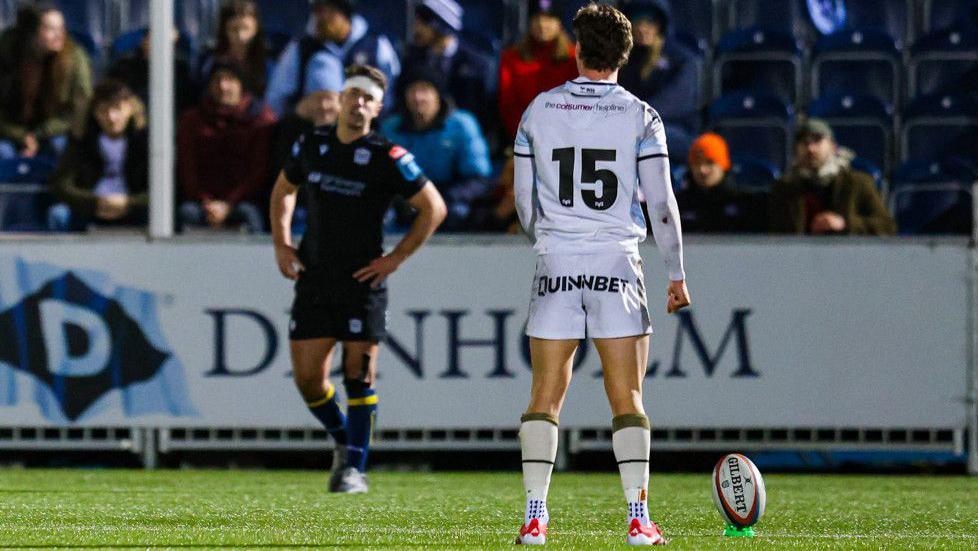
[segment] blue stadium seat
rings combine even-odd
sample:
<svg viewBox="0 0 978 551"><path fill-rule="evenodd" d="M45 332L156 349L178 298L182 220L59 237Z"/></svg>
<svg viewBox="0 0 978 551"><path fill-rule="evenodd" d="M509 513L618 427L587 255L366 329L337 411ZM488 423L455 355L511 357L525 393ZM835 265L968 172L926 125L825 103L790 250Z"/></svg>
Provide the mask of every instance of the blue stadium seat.
<svg viewBox="0 0 978 551"><path fill-rule="evenodd" d="M804 35L810 27L805 6L805 0L728 0L727 4L728 29L738 29L750 27L762 27L782 31L799 37Z"/></svg>
<svg viewBox="0 0 978 551"><path fill-rule="evenodd" d="M463 9L463 39L469 44L483 52L497 58L501 52L506 26L506 2L502 0L461 0L459 3Z"/></svg>
<svg viewBox="0 0 978 551"><path fill-rule="evenodd" d="M69 35L74 42L84 49L92 62L93 67L96 71L101 67L103 60L101 49L92 35L83 31L69 30Z"/></svg>
<svg viewBox="0 0 978 551"><path fill-rule="evenodd" d="M18 159L0 160L0 231L42 231L46 230L45 213L47 208L52 202L46 181L55 166L51 163L43 160L26 158Z"/></svg>
<svg viewBox="0 0 978 551"><path fill-rule="evenodd" d="M176 28L180 31L179 51L190 60L195 60L198 54L211 41L217 30L220 0L174 0L174 20ZM120 4L124 31L149 27L149 0L126 0ZM282 11L292 4L300 4L300 2L277 2L275 10Z"/></svg>
<svg viewBox="0 0 978 551"><path fill-rule="evenodd" d="M735 177L737 187L749 191L762 191L769 192L772 184L780 175L780 170L773 164L763 159L742 155L734 155L731 160L731 170Z"/></svg>
<svg viewBox="0 0 978 551"><path fill-rule="evenodd" d="M956 94L965 91L978 92L978 85L975 81L978 76L978 36L972 28L953 27L932 32L920 38L912 47L909 67L909 90L912 97L934 94Z"/></svg>
<svg viewBox="0 0 978 551"><path fill-rule="evenodd" d="M867 160L887 172L892 168L894 156L893 109L877 97L844 93L833 93L812 101L807 109L808 116L825 119L833 129L837 143L854 151L858 156Z"/></svg>
<svg viewBox="0 0 978 551"><path fill-rule="evenodd" d="M791 150L794 109L775 95L738 92L726 95L712 103L709 108L710 127L725 138L732 154L749 156L768 161L776 167L783 169L787 164Z"/></svg>
<svg viewBox="0 0 978 551"><path fill-rule="evenodd" d="M408 0L388 0L384 2L359 2L355 4L357 12L361 14L368 21L372 31L386 35L397 50L401 51L404 44L407 39L407 24Z"/></svg>
<svg viewBox="0 0 978 551"><path fill-rule="evenodd" d="M110 47L110 60L116 60L129 54L139 48L142 41L148 30L147 28L141 28L125 33L117 37L112 43ZM181 33L176 46L178 53L188 59L192 57L193 49L189 40L185 35Z"/></svg>
<svg viewBox="0 0 978 551"><path fill-rule="evenodd" d="M72 36L77 42L85 47L89 54L93 51L99 51L106 44L113 33L111 18L113 10L113 0L56 0L54 3L65 17L66 25ZM90 47L89 41L94 44L95 48ZM85 39L79 39L82 35Z"/></svg>
<svg viewBox="0 0 978 551"><path fill-rule="evenodd" d="M886 188L886 183L883 176L883 171L875 164L869 160L861 157L856 157L850 161L851 168L870 175L873 179L876 187L879 192L885 196L888 190Z"/></svg>
<svg viewBox="0 0 978 551"><path fill-rule="evenodd" d="M721 36L720 15L720 2L716 0L670 0L671 20L671 34L692 50L704 53L708 53Z"/></svg>
<svg viewBox="0 0 978 551"><path fill-rule="evenodd" d="M754 27L734 31L725 35L717 46L714 67L713 81L715 98L734 91L749 91L776 95L792 103L798 101L801 93L802 71L801 51L797 42L791 34L783 31Z"/></svg>
<svg viewBox="0 0 978 551"><path fill-rule="evenodd" d="M972 184L978 176L973 165L953 160L932 162L914 160L905 163L895 171L889 200L900 234L970 234L972 226Z"/></svg>
<svg viewBox="0 0 978 551"><path fill-rule="evenodd" d="M960 26L973 26L978 24L978 0L923 0L922 11L923 26L922 30L924 34L934 30Z"/></svg>
<svg viewBox="0 0 978 551"><path fill-rule="evenodd" d="M820 97L830 93L844 91L850 93L870 95L883 98L892 105L898 105L900 101L902 59L893 37L883 30L871 29L847 29L821 37L813 48L811 72L811 97Z"/></svg>
<svg viewBox="0 0 978 551"><path fill-rule="evenodd" d="M266 33L274 33L281 34L291 37L298 37L303 35L310 18L310 8L307 2L272 0L256 0Z"/></svg>
<svg viewBox="0 0 978 551"><path fill-rule="evenodd" d="M971 96L934 95L918 98L904 112L901 136L901 159L940 159L953 156L974 157L978 147L978 98Z"/></svg>
<svg viewBox="0 0 978 551"><path fill-rule="evenodd" d="M668 146L670 161L673 164L685 164L688 158L688 154L695 137L689 130L680 125L665 123L664 127Z"/></svg>
<svg viewBox="0 0 978 551"><path fill-rule="evenodd" d="M846 2L847 18L846 27L854 28L871 29L885 32L894 38L898 48L910 43L914 32L914 21L912 5L913 0L858 0Z"/></svg>

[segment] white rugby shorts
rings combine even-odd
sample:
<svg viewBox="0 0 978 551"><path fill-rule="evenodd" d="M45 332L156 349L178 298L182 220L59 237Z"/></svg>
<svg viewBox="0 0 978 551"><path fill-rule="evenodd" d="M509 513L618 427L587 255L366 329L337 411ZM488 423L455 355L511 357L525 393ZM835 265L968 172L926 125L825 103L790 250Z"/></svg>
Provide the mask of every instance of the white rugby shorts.
<svg viewBox="0 0 978 551"><path fill-rule="evenodd" d="M526 334L531 337L548 339L618 338L652 333L641 258L637 253L616 251L605 253L569 254L560 253L539 255L532 288Z"/></svg>

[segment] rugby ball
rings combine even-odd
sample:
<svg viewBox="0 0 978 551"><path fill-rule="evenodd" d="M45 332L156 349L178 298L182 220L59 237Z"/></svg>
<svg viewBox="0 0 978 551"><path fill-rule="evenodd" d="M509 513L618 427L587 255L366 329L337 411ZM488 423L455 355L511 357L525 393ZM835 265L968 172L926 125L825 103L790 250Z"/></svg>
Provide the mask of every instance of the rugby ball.
<svg viewBox="0 0 978 551"><path fill-rule="evenodd" d="M738 528L745 528L753 525L759 521L765 511L766 497L765 486L759 470L746 456L734 453L726 455L719 460L713 471L713 500L720 514L727 523Z"/></svg>

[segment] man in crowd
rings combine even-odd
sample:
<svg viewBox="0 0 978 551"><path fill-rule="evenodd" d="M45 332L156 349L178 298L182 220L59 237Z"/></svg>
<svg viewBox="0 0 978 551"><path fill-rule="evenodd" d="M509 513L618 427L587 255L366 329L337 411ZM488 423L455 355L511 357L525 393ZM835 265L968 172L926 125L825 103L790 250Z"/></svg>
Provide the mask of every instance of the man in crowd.
<svg viewBox="0 0 978 551"><path fill-rule="evenodd" d="M728 147L724 139L715 133L704 133L693 142L688 158L688 168L682 189L676 195L681 215L682 227L686 233L729 233L762 231L766 226L762 204L763 195L748 193L737 189L731 169L732 165Z"/></svg>
<svg viewBox="0 0 978 551"><path fill-rule="evenodd" d="M468 111L454 108L451 100L440 86L441 80L433 69L421 67L403 76L404 93L399 100L399 112L382 123L382 133L393 141L413 152L420 166L445 198L450 212L443 228L449 231L462 230L471 210L472 202L486 193L490 186L488 180L491 172L488 145L474 116Z"/></svg>
<svg viewBox="0 0 978 551"><path fill-rule="evenodd" d="M217 64L211 72L206 93L202 98L199 106L186 112L180 119L177 134L177 168L184 201L180 208L180 219L185 226L208 226L214 228L236 226L248 233L262 231L264 216L256 203L267 191L272 132L275 119L271 111L245 91L239 66L230 64Z"/></svg>
<svg viewBox="0 0 978 551"><path fill-rule="evenodd" d="M463 10L455 0L423 0L416 9L412 35L413 41L408 48L403 64L405 68L422 67L432 68L440 80L436 84L453 98L458 107L475 114L484 129L495 120L496 70L494 60L474 48L459 37L461 31ZM405 88L402 83L400 93Z"/></svg>
<svg viewBox="0 0 978 551"><path fill-rule="evenodd" d="M770 204L770 219L773 232L818 235L846 234L859 235L891 235L895 233L895 224L875 187L871 176L852 168L850 162L854 156L852 152L837 146L831 127L822 119L810 118L801 123L796 130L794 151L795 159L789 171L773 186Z"/></svg>
<svg viewBox="0 0 978 551"><path fill-rule="evenodd" d="M352 64L367 64L382 70L389 82L393 82L400 72L400 63L394 48L386 37L370 32L368 23L362 16L355 14L351 0L314 0L312 8L314 26L313 33L288 43L272 73L266 95L266 102L278 116L285 115L307 91L302 90L311 58L321 52L333 57L338 61L334 79L343 82L342 68Z"/></svg>

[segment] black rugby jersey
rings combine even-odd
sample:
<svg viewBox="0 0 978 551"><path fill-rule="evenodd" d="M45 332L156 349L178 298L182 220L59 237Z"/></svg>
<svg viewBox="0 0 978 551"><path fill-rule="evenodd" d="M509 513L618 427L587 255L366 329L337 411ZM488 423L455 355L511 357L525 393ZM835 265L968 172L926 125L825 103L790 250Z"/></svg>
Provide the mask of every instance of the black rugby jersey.
<svg viewBox="0 0 978 551"><path fill-rule="evenodd" d="M283 169L287 179L305 194L307 214L307 227L299 248L299 257L307 269L336 268L357 269L382 254L383 220L393 198L398 195L407 199L418 193L428 181L411 153L373 132L349 144L340 143L334 127L323 127L301 135L295 143Z"/></svg>

